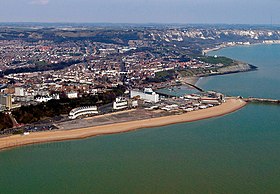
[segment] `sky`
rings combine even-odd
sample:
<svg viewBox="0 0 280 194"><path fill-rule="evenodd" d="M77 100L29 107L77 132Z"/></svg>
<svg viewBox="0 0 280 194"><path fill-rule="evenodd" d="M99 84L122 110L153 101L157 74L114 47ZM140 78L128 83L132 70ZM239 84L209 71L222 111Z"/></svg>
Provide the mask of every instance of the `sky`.
<svg viewBox="0 0 280 194"><path fill-rule="evenodd" d="M0 22L73 22L78 23L82 22L91 23L181 23L185 24L198 23L211 23L215 24L219 23L230 24L280 24L280 0L0 0Z"/></svg>

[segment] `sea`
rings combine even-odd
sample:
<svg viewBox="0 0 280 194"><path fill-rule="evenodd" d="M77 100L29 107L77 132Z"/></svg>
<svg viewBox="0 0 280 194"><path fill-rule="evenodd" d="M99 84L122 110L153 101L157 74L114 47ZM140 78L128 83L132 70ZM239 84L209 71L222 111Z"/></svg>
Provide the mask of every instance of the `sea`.
<svg viewBox="0 0 280 194"><path fill-rule="evenodd" d="M178 124L161 127L144 129L126 133L101 136L79 140L41 144L26 146L0 152L0 193L121 193L136 194L151 193L155 194L174 193L245 193L280 193L280 106L268 104L249 104L243 109L221 117L203 120L195 122ZM255 45L251 46L233 47L211 52L210 55L225 56L244 61L259 67L257 71L209 77L199 80L198 85L203 88L222 92L231 95L250 96L280 99L280 45Z"/></svg>

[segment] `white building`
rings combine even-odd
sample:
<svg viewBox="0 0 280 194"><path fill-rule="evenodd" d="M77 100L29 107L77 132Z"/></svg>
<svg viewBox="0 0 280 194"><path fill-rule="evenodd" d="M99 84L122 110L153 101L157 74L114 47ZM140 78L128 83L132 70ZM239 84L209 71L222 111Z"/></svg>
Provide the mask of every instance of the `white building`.
<svg viewBox="0 0 280 194"><path fill-rule="evenodd" d="M79 107L71 110L69 114L69 118L71 119L75 119L80 116L87 115L97 114L99 113L98 110L97 106L88 106L86 107Z"/></svg>
<svg viewBox="0 0 280 194"><path fill-rule="evenodd" d="M78 93L76 92L68 92L70 93L66 93L67 97L71 99L76 98L78 98Z"/></svg>
<svg viewBox="0 0 280 194"><path fill-rule="evenodd" d="M20 87L15 87L15 96L25 96L25 92L24 88Z"/></svg>
<svg viewBox="0 0 280 194"><path fill-rule="evenodd" d="M53 99L59 100L60 99L59 94L54 94L51 96L47 96L39 97L35 99L36 102L40 102L40 103L49 101Z"/></svg>
<svg viewBox="0 0 280 194"><path fill-rule="evenodd" d="M49 96L50 92L49 94L49 91L45 90L42 89L41 91L40 89L33 94L43 96Z"/></svg>
<svg viewBox="0 0 280 194"><path fill-rule="evenodd" d="M130 96L131 98L139 96L140 98L141 99L153 102L158 102L159 100L159 94L157 94L150 88L146 88L145 87L144 92L132 90L130 92Z"/></svg>
<svg viewBox="0 0 280 194"><path fill-rule="evenodd" d="M133 108L137 108L138 106L138 101L137 100L133 100L131 103L131 107Z"/></svg>
<svg viewBox="0 0 280 194"><path fill-rule="evenodd" d="M46 96L44 97L39 97L34 100L37 102L41 102L39 103L50 101L48 100L52 100L52 97Z"/></svg>
<svg viewBox="0 0 280 194"><path fill-rule="evenodd" d="M120 98L116 98L116 99L113 103L113 109L115 110L119 110L128 108L128 103L127 99L119 97Z"/></svg>

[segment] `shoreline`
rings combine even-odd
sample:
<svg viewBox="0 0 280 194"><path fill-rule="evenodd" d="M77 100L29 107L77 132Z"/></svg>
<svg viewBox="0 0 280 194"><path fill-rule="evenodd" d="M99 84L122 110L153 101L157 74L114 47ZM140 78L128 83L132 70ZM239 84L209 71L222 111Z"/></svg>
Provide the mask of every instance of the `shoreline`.
<svg viewBox="0 0 280 194"><path fill-rule="evenodd" d="M208 56L208 53L211 52L216 51L227 48L236 47L241 47L248 46L246 47L261 45L275 45L280 44L280 42L259 42L261 43L256 43L244 44L228 45L224 45L222 44L217 47L205 49L202 50L202 55ZM278 40L271 40L274 41L280 41Z"/></svg>
<svg viewBox="0 0 280 194"><path fill-rule="evenodd" d="M15 135L7 137L0 138L0 150L4 150L22 146L43 143L64 141L82 139L96 136L114 134L127 132L134 131L138 129L159 127L169 125L181 123L192 122L200 120L212 118L222 116L236 111L244 107L247 103L240 99L233 98L229 98L226 102L218 106L186 113L179 115L174 115L141 120L110 124L101 126L97 126L70 130L62 130L30 133L30 134L25 136L21 135Z"/></svg>
<svg viewBox="0 0 280 194"><path fill-rule="evenodd" d="M193 76L189 77L183 77L179 79L180 81L186 83L194 85L196 85L198 82L202 77L200 76Z"/></svg>

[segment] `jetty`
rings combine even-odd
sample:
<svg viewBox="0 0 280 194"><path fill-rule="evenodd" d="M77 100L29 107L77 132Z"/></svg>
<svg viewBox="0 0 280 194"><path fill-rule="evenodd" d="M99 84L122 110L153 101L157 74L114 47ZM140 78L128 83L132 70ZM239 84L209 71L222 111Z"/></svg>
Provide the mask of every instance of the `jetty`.
<svg viewBox="0 0 280 194"><path fill-rule="evenodd" d="M280 105L280 100L274 99L262 98L258 98L251 97L247 98L243 98L243 100L247 102L258 103L265 103L276 104Z"/></svg>
<svg viewBox="0 0 280 194"><path fill-rule="evenodd" d="M206 91L201 88L193 84L187 82L183 82L183 84L187 85L194 88L195 89L201 92L205 92Z"/></svg>
<svg viewBox="0 0 280 194"><path fill-rule="evenodd" d="M186 82L181 82L181 84L177 84L177 86L180 85L186 85L190 87L195 89L200 92L204 92L206 91L201 88L193 84ZM166 93L158 91L156 91L156 93L162 96L169 97L169 98L172 97L178 97L177 95L170 93Z"/></svg>
<svg viewBox="0 0 280 194"><path fill-rule="evenodd" d="M163 96L168 98L175 97L179 97L173 93L168 93L157 91L155 92L161 96Z"/></svg>

